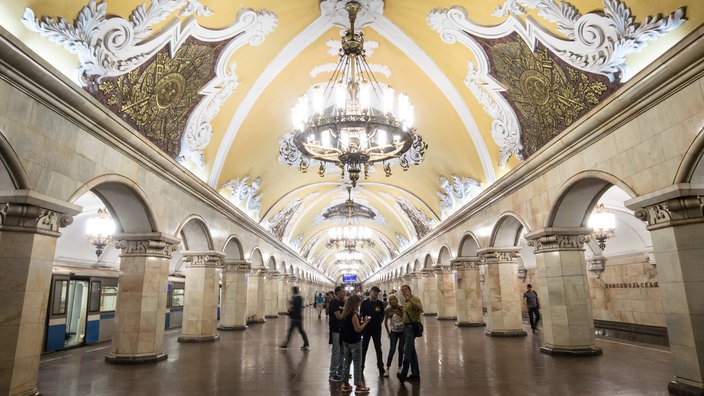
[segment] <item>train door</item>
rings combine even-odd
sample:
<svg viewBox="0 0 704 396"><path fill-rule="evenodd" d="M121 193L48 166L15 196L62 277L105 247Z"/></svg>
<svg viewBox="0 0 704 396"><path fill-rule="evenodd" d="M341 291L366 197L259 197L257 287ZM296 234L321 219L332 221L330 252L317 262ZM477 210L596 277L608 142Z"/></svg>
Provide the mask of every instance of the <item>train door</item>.
<svg viewBox="0 0 704 396"><path fill-rule="evenodd" d="M67 293L66 324L64 348L85 344L87 318L89 289L89 284L88 280L79 280L71 279L68 283Z"/></svg>

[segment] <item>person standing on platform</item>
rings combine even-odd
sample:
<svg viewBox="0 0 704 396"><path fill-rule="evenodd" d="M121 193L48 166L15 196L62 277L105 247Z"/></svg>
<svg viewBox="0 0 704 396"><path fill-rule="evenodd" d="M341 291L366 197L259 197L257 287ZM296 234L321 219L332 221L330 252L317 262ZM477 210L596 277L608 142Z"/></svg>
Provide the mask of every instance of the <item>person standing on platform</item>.
<svg viewBox="0 0 704 396"><path fill-rule="evenodd" d="M309 342L306 334L303 328L302 321L303 298L299 294L299 288L296 286L292 286L292 296L289 302L289 307L288 314L289 312L290 325L287 337L286 342L279 346L286 349L292 335L294 328L297 328L303 339L304 344L301 349L305 350L309 350Z"/></svg>
<svg viewBox="0 0 704 396"><path fill-rule="evenodd" d="M323 310L325 303L325 299L322 292L320 292L315 298L315 308L317 311L318 315L318 319L321 319L321 314Z"/></svg>
<svg viewBox="0 0 704 396"><path fill-rule="evenodd" d="M345 290L343 286L335 286L333 297L328 304L328 309L329 329L331 349L331 357L329 371L329 380L334 381L341 381L342 368L343 364L341 353L342 342L340 337L342 326L342 314L345 297Z"/></svg>
<svg viewBox="0 0 704 396"><path fill-rule="evenodd" d="M540 311L540 304L538 298L537 292L534 291L531 284L527 284L527 289L523 295L526 304L529 317L530 326L533 333L537 333L537 325L541 318Z"/></svg>
<svg viewBox="0 0 704 396"><path fill-rule="evenodd" d="M349 297L346 303L343 311L342 330L341 336L343 341L344 356L343 379L344 382L341 388L343 392L351 391L353 387L349 384L350 372L350 367L354 362L354 375L355 393L369 393L369 388L364 385L362 378L362 366L363 360L362 355L361 334L372 319L368 316L360 319L358 311L362 301L361 297L355 294Z"/></svg>
<svg viewBox="0 0 704 396"><path fill-rule="evenodd" d="M381 339L381 332L384 315L384 306L383 302L379 300L379 294L381 291L377 286L373 286L370 291L370 297L362 302L360 312L361 317L369 317L372 319L365 328L363 335L362 346L362 369L364 369L368 347L371 340L373 340L376 356L377 366L380 376L385 376L384 361L383 362Z"/></svg>
<svg viewBox="0 0 704 396"><path fill-rule="evenodd" d="M418 297L413 295L409 285L402 285L401 290L405 300L402 319L404 324L404 358L401 372L397 373L397 376L402 383L407 380L416 380L420 379L420 373L418 359L415 346L415 331L413 323L421 323L420 317L423 310L423 306L421 301ZM410 377L408 375L409 367L411 372Z"/></svg>
<svg viewBox="0 0 704 396"><path fill-rule="evenodd" d="M387 357L387 361L386 370L384 376L389 376L390 369L396 349L398 349L398 372L401 372L403 359L404 337L403 338L404 326L402 317L403 315L403 310L396 295L392 294L388 298L388 305L385 312L384 326L389 337L390 342L389 351Z"/></svg>

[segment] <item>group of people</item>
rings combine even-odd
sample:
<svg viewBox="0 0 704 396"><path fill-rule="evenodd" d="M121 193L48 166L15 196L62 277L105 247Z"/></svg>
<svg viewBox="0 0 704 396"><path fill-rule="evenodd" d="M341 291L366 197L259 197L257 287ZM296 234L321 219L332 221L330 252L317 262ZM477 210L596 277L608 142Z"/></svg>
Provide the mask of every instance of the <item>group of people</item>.
<svg viewBox="0 0 704 396"><path fill-rule="evenodd" d="M379 299L380 289L375 286L370 289L369 298L364 299L358 294L351 294L348 298L344 286L337 286L330 295L316 294L315 303L319 319L325 308L329 326L329 342L332 346L329 373L329 380L338 382L342 381L342 391L348 392L354 390L349 381L351 369L354 365L354 375L355 393L369 393L369 388L364 383L362 375L369 345L373 340L376 357L376 362L380 376L388 377L394 356L398 350L398 368L397 377L402 382L421 379L415 344L417 333L416 325L421 322L420 317L423 311L422 301L412 294L410 286L404 284L401 288L403 305L395 293L388 296L388 304ZM308 338L302 326L302 314L303 302L295 285L292 290L293 295L289 303L290 325L286 341L281 347L286 348L294 330L298 329L304 341L302 349L307 350L309 346ZM540 317L538 296L529 283L523 295L528 310L531 329L535 333ZM386 331L390 343L386 362L383 361L381 338L382 326Z"/></svg>
<svg viewBox="0 0 704 396"><path fill-rule="evenodd" d="M413 295L410 286L405 285L400 288L405 304L400 304L399 298L395 294L389 295L387 307L379 298L380 289L375 286L371 288L368 299L363 300L359 294L353 294L346 298L344 286L337 286L333 293L333 298L328 304L327 308L331 349L329 376L330 381L343 381L341 389L345 391L352 391L353 387L350 383L350 370L354 365L354 377L355 393L366 393L370 390L364 383L362 374L370 341L374 344L377 366L380 376L388 376L393 359L398 347L398 369L397 377L402 381L420 379L420 373L415 345L416 336L413 327L413 323L420 323L420 316L423 311L423 306L419 298ZM382 327L385 328L390 341L390 346L386 362L383 359L381 340Z"/></svg>

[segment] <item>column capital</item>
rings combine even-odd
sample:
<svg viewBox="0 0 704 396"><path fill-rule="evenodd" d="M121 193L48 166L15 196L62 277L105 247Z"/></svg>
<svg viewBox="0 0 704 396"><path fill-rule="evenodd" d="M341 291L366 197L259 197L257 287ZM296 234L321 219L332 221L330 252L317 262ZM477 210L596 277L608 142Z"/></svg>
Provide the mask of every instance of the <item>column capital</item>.
<svg viewBox="0 0 704 396"><path fill-rule="evenodd" d="M539 253L555 251L584 250L584 243L590 240L589 236L591 232L590 228L580 227L571 228L553 227L546 228L534 231L525 235L525 237L528 241L528 245L534 247L534 252Z"/></svg>
<svg viewBox="0 0 704 396"><path fill-rule="evenodd" d="M9 192L0 192L0 229L8 231L39 233L58 237L60 228L70 225L73 221L73 217L82 210L80 206L67 202L63 202L30 190L16 190Z"/></svg>
<svg viewBox="0 0 704 396"><path fill-rule="evenodd" d="M465 257L460 256L450 261L451 268L456 270L463 269L478 269L481 262L481 258L477 256Z"/></svg>
<svg viewBox="0 0 704 396"><path fill-rule="evenodd" d="M446 265L439 264L432 267L433 271L438 274L446 273L450 273L452 270L451 266L449 265L450 264Z"/></svg>
<svg viewBox="0 0 704 396"><path fill-rule="evenodd" d="M166 234L158 232L150 233L118 233L112 237L117 241L115 246L121 249L121 257L130 256L153 256L167 258L171 258L171 254L177 247L180 242L180 240Z"/></svg>
<svg viewBox="0 0 704 396"><path fill-rule="evenodd" d="M477 255L483 262L488 263L515 262L520 255L520 247L515 246L513 247L493 247L489 248L481 249L477 251Z"/></svg>
<svg viewBox="0 0 704 396"><path fill-rule="evenodd" d="M671 198L665 201L647 206L636 210L634 214L637 218L648 223L647 229L652 230L686 224L698 223L704 221L704 195Z"/></svg>
<svg viewBox="0 0 704 396"><path fill-rule="evenodd" d="M223 261L225 254L220 252L214 251L183 251L183 260L187 263L188 267L206 267L211 268L215 267L220 267L223 265Z"/></svg>
<svg viewBox="0 0 704 396"><path fill-rule="evenodd" d="M246 273L250 273L249 272L251 268L251 263L245 260L231 260L225 259L224 261L222 270L225 272Z"/></svg>

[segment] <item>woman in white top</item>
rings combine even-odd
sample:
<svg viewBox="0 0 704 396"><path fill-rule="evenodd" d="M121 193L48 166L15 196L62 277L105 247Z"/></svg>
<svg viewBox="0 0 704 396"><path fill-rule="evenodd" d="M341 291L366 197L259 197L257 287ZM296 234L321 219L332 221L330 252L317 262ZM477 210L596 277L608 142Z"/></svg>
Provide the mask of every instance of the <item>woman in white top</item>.
<svg viewBox="0 0 704 396"><path fill-rule="evenodd" d="M397 296L393 294L388 297L388 305L385 311L384 320L384 326L390 339L390 348L388 354L386 372L385 370L384 376L389 376L389 371L397 345L398 345L398 368L401 369L403 358L404 334L404 326L402 317L403 311Z"/></svg>

